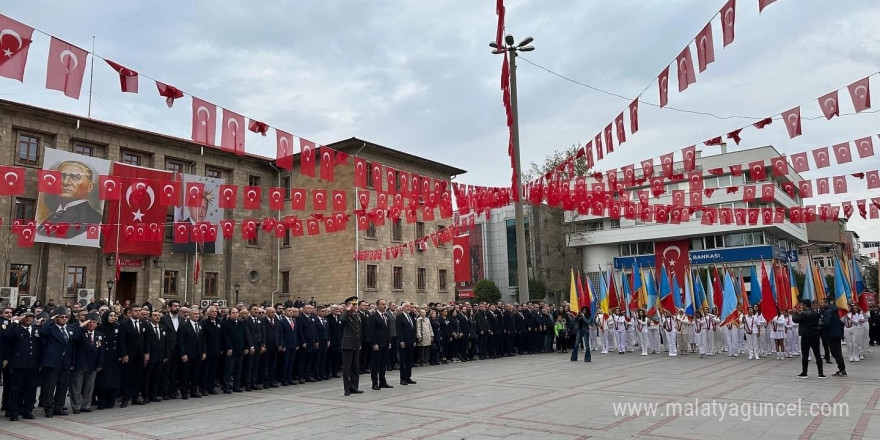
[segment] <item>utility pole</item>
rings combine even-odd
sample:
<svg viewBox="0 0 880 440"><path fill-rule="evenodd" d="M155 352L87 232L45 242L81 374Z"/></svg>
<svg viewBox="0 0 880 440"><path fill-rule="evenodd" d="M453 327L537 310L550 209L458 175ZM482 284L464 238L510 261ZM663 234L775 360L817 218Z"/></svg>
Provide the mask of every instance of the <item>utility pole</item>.
<svg viewBox="0 0 880 440"><path fill-rule="evenodd" d="M516 179L515 183L519 196L515 204L515 221L517 256L518 301L522 304L529 301L527 255L527 250L526 246L522 186L522 170L521 166L518 123L517 89L516 74L516 57L518 51L532 51L535 47L528 45L533 41L533 37L528 37L518 44L514 46L514 37L508 33L505 38L505 47L498 47L494 41L489 44L494 49L492 53L497 54L506 53L508 57L510 73L510 99L512 118L511 131Z"/></svg>

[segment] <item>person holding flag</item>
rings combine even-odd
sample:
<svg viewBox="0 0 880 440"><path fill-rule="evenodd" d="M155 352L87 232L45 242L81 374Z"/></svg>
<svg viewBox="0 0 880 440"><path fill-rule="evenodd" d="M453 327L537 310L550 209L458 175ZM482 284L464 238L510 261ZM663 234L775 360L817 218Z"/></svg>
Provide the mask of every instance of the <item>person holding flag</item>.
<svg viewBox="0 0 880 440"><path fill-rule="evenodd" d="M794 356L800 356L799 325L798 323L793 320L794 312L793 310L791 311L785 311L784 314L786 318L786 338L784 343L786 352L788 353L787 357L790 358Z"/></svg>
<svg viewBox="0 0 880 440"><path fill-rule="evenodd" d="M720 321L714 308L711 312L704 310L704 316L706 321L707 341L707 353L709 356L713 356L717 353L721 353L720 349L723 343L720 343L721 333L718 328Z"/></svg>
<svg viewBox="0 0 880 440"><path fill-rule="evenodd" d="M738 321L732 321L722 325L722 333L724 337L724 345L728 353L728 357L737 357L739 353L740 347L739 343L742 339L742 335L740 333L741 328ZM713 312L717 309L713 308Z"/></svg>
<svg viewBox="0 0 880 440"><path fill-rule="evenodd" d="M612 309L612 315L614 322L614 328L616 335L616 339L618 354L624 354L626 350L626 338L629 324L626 320L626 318L623 313L619 308Z"/></svg>
<svg viewBox="0 0 880 440"><path fill-rule="evenodd" d="M742 320L742 324L745 331L745 335L748 347L749 359L760 359L758 342L761 331L761 326L757 316L756 315L754 309L748 309L748 316L743 316Z"/></svg>
<svg viewBox="0 0 880 440"><path fill-rule="evenodd" d="M668 356L675 357L678 355L677 346L677 339L676 335L678 330L678 324L676 320L669 311L664 311L663 328L666 338L667 349L669 353Z"/></svg>
<svg viewBox="0 0 880 440"><path fill-rule="evenodd" d="M647 342L649 353L658 353L660 348L660 337L661 325L657 320L649 318L643 309L638 309L637 314L641 314L645 315L647 323Z"/></svg>
<svg viewBox="0 0 880 440"><path fill-rule="evenodd" d="M700 310L696 310L693 323L694 335L694 342L698 349L699 357L703 358L705 354L705 350L707 345L706 338L707 335L706 330L706 322L705 318Z"/></svg>
<svg viewBox="0 0 880 440"><path fill-rule="evenodd" d="M649 325L647 316L643 309L638 309L634 327L639 341L639 345L641 349L641 356L648 356L648 346L649 344L648 339Z"/></svg>
<svg viewBox="0 0 880 440"><path fill-rule="evenodd" d="M844 324L843 331L845 341L847 346L848 354L848 360L851 362L857 362L859 359L859 345L856 341L858 338L858 327L859 311L857 305L851 305L848 312L842 319Z"/></svg>
<svg viewBox="0 0 880 440"><path fill-rule="evenodd" d="M600 310L598 310L595 315L595 320L598 334L599 342L602 348L600 352L602 354L607 354L610 345L612 347L610 339L611 337L609 329L608 317Z"/></svg>

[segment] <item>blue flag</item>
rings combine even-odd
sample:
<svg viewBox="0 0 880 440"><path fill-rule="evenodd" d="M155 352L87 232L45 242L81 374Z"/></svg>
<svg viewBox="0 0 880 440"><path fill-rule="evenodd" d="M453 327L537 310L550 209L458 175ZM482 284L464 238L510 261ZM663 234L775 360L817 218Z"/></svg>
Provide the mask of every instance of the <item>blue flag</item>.
<svg viewBox="0 0 880 440"><path fill-rule="evenodd" d="M750 306L751 305L755 305L760 303L762 296L761 285L760 279L757 275L755 267L751 265L750 270L750 292L748 296Z"/></svg>

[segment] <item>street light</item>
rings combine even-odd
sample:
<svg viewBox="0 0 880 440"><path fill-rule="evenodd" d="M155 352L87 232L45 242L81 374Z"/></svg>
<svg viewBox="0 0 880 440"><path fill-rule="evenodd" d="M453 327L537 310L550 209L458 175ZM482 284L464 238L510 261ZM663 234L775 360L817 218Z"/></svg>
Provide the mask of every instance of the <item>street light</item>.
<svg viewBox="0 0 880 440"><path fill-rule="evenodd" d="M115 279L111 278L106 281L106 283L108 290L108 301L107 303L108 307L112 305L111 301L111 297L112 291L114 284L114 280Z"/></svg>
<svg viewBox="0 0 880 440"><path fill-rule="evenodd" d="M235 293L235 304L237 305L239 302L239 292L241 287L239 283L235 283L233 286Z"/></svg>
<svg viewBox="0 0 880 440"><path fill-rule="evenodd" d="M518 283L518 302L523 303L529 302L528 279L524 217L522 198L522 180L518 124L516 69L516 56L519 51L525 52L534 50L534 46L528 46L534 40L531 36L527 37L518 44L514 46L514 37L509 34L505 36L505 47L500 47L494 42L490 42L489 46L494 49L492 54L501 54L507 52L510 76L510 101L512 117L512 125L511 130L512 134L514 161L515 166L517 193L521 196L515 203L515 216Z"/></svg>

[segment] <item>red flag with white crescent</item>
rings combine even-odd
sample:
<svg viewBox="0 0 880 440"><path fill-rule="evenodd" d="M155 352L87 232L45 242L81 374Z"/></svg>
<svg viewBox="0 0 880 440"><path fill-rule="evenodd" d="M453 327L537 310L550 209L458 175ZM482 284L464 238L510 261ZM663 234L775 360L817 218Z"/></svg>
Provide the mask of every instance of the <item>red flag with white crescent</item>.
<svg viewBox="0 0 880 440"><path fill-rule="evenodd" d="M233 152L237 155L242 156L245 154L245 122L243 116L223 108L223 119L221 127L221 150L229 152Z"/></svg>
<svg viewBox="0 0 880 440"><path fill-rule="evenodd" d="M660 99L660 107L662 108L668 104L668 87L669 67L667 66L661 73L658 77L658 84Z"/></svg>
<svg viewBox="0 0 880 440"><path fill-rule="evenodd" d="M453 258L454 282L458 283L464 283L472 281L470 254L470 239L469 235L464 235L462 236L457 236L453 238L453 250L452 254Z"/></svg>
<svg viewBox="0 0 880 440"><path fill-rule="evenodd" d="M720 10L721 21L723 33L723 41L725 47L733 42L735 38L736 0L729 0Z"/></svg>
<svg viewBox="0 0 880 440"><path fill-rule="evenodd" d="M46 88L61 91L67 96L75 99L79 99L88 54L85 50L53 37L50 41L47 69Z"/></svg>
<svg viewBox="0 0 880 440"><path fill-rule="evenodd" d="M282 210L284 207L284 189L280 187L273 187L269 189L268 195L269 201L269 208L272 210Z"/></svg>
<svg viewBox="0 0 880 440"><path fill-rule="evenodd" d="M800 108L799 106L782 113L782 117L786 127L789 137L792 138L802 135L801 127L801 123Z"/></svg>
<svg viewBox="0 0 880 440"><path fill-rule="evenodd" d="M857 113L865 110L871 108L870 93L870 89L869 76L848 86L849 93L850 93L854 108Z"/></svg>
<svg viewBox="0 0 880 440"><path fill-rule="evenodd" d="M681 92L687 89L689 85L696 82L695 73L693 66L692 58L689 46L686 46L676 59L677 70L678 74L678 81L679 91Z"/></svg>
<svg viewBox="0 0 880 440"><path fill-rule="evenodd" d="M56 170L38 170L38 192L48 194L61 194L62 190L62 184L60 171Z"/></svg>
<svg viewBox="0 0 880 440"><path fill-rule="evenodd" d="M261 187L257 186L247 186L244 188L243 201L243 205L244 209L252 210L256 210L260 209L261 201Z"/></svg>
<svg viewBox="0 0 880 440"><path fill-rule="evenodd" d="M32 39L33 28L0 14L0 53L0 76L5 77L23 82L23 77L29 50Z"/></svg>
<svg viewBox="0 0 880 440"><path fill-rule="evenodd" d="M276 163L278 167L287 171L291 171L293 167L293 136L290 134L280 130L276 129Z"/></svg>
<svg viewBox="0 0 880 440"><path fill-rule="evenodd" d="M205 184L197 182L186 182L185 202L185 206L190 207L199 207L202 205L204 198Z"/></svg>
<svg viewBox="0 0 880 440"><path fill-rule="evenodd" d="M836 116L839 116L839 110L838 91L836 90L829 93L818 98L818 102L823 113L825 117L829 120Z"/></svg>
<svg viewBox="0 0 880 440"><path fill-rule="evenodd" d="M216 105L210 103L202 100L196 97L192 97L192 128L191 139L195 142L208 146L215 147L216 143L216 123L217 109Z"/></svg>
<svg viewBox="0 0 880 440"><path fill-rule="evenodd" d="M300 151L300 171L303 176L315 177L315 144L308 140L299 137Z"/></svg>
<svg viewBox="0 0 880 440"><path fill-rule="evenodd" d="M130 233L136 232L136 227L155 223L162 224L166 222L167 206L160 205L162 184L172 179L174 175L170 172L135 166L117 162L113 164L113 174L121 183L120 192L123 196L117 201L108 201L108 228L102 231L104 238L104 253L152 255L162 255L163 241L134 241Z"/></svg>
<svg viewBox="0 0 880 440"><path fill-rule="evenodd" d="M698 63L699 71L701 72L705 71L708 65L714 62L714 47L712 29L712 24L710 21L697 36L695 40L697 49Z"/></svg>
<svg viewBox="0 0 880 440"><path fill-rule="evenodd" d="M0 173L2 173L3 178L0 182L0 195L7 196L22 195L25 191L25 170L23 167L5 166L0 166Z"/></svg>
<svg viewBox="0 0 880 440"><path fill-rule="evenodd" d="M121 187L119 179L115 177L106 175L101 175L99 178L99 199L104 200L120 200L121 194L120 187Z"/></svg>
<svg viewBox="0 0 880 440"><path fill-rule="evenodd" d="M120 80L121 91L125 93L138 93L138 73L106 58L105 62L119 74Z"/></svg>
<svg viewBox="0 0 880 440"><path fill-rule="evenodd" d="M238 186L233 184L221 184L219 188L218 200L218 204L219 208L224 209L232 209L236 208L237 202L237 196Z"/></svg>

